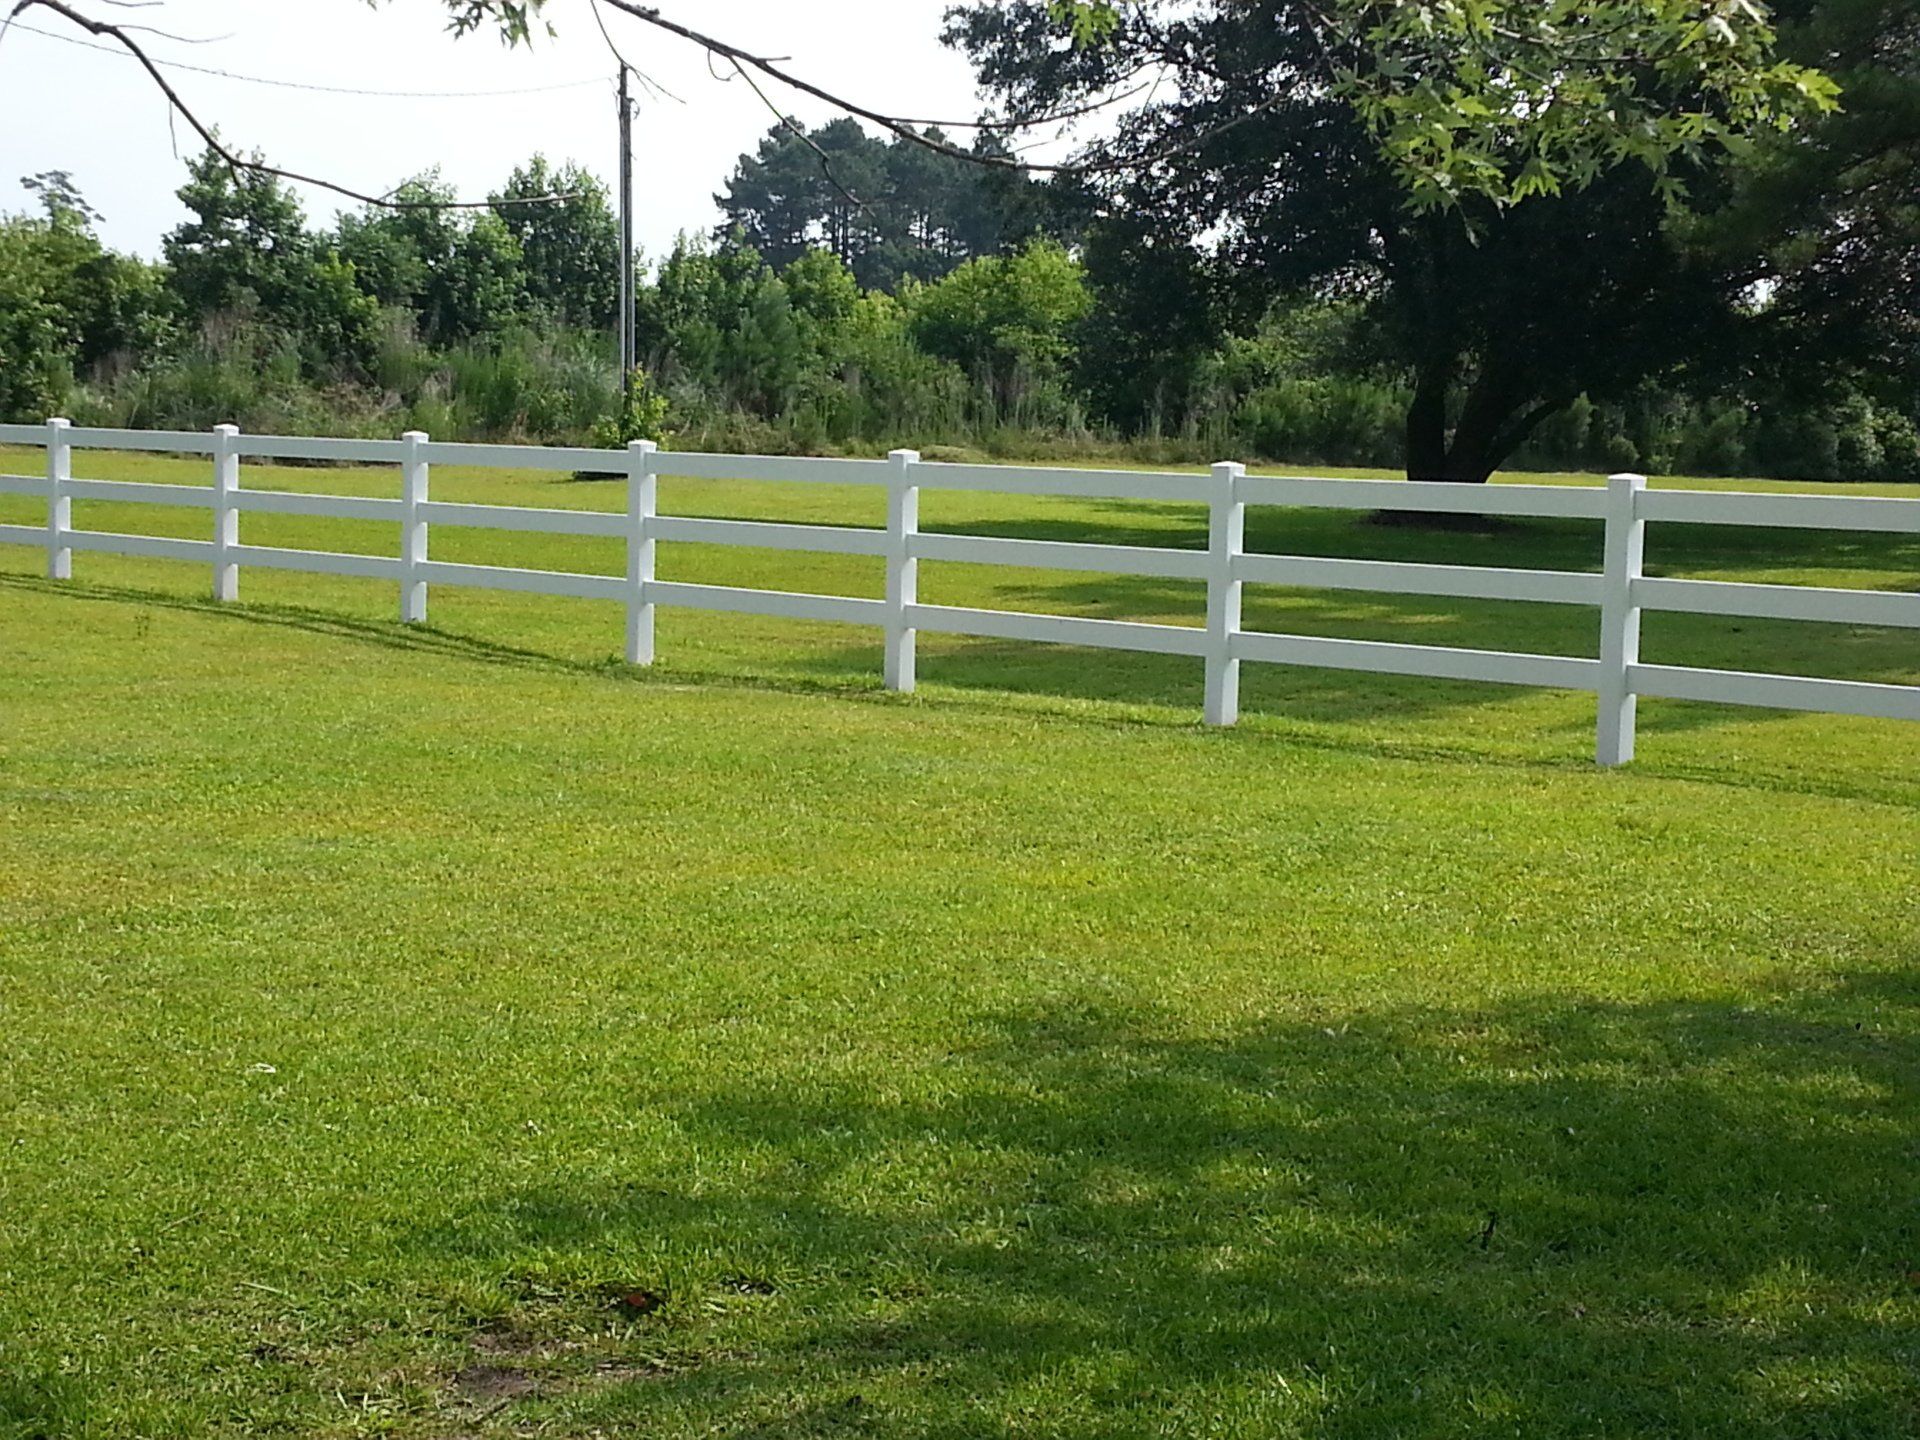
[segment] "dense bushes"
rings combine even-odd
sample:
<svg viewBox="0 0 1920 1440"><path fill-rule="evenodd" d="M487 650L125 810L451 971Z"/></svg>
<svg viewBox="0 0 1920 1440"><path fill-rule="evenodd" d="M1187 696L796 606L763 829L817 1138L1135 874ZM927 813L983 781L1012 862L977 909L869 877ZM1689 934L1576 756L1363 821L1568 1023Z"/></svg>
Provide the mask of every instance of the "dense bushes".
<svg viewBox="0 0 1920 1440"><path fill-rule="evenodd" d="M164 352L174 335L176 306L158 268L105 250L91 228L94 216L63 173L54 172L26 182L42 198L42 217L0 217L0 416L41 416L71 390L75 374L110 370L127 363L128 357Z"/></svg>
<svg viewBox="0 0 1920 1440"><path fill-rule="evenodd" d="M903 280L894 294L861 289L848 265L826 250L804 250L777 269L737 236L719 245L684 241L648 274L635 302L642 375L628 408L604 328L615 259L604 195L580 172L535 162L517 171L500 197L502 214L416 209L348 216L331 234L311 231L284 189L201 160L182 194L194 218L167 238L160 267L103 250L85 204L61 175L37 178L45 215L0 219L0 417L32 420L60 410L87 424L199 429L230 420L248 430L387 435L412 427L443 436L612 444L670 433L680 446L783 452L953 447L1005 456L1061 455L1127 446L1144 458L1202 460L1234 455L1274 461L1397 468L1403 462L1409 385L1370 348L1363 309L1350 301L1294 301L1223 337L1200 275L1145 235L1089 238L1095 275L1129 275L1130 294L1101 288L1077 255L1049 239L962 261L933 281ZM1611 406L1580 399L1542 424L1514 460L1522 468L1774 475L1811 479L1920 477L1916 415L1846 389L1810 403L1795 397L1647 391ZM445 194L430 176L405 188L405 197L428 202ZM520 206L560 187L566 204Z"/></svg>
<svg viewBox="0 0 1920 1440"><path fill-rule="evenodd" d="M1786 402L1765 403L1724 396L1696 399L1648 391L1624 406L1597 407L1582 399L1543 426L1518 458L1524 467L1641 471L1719 476L1756 475L1818 480L1920 480L1920 435L1914 417L1857 393L1798 409Z"/></svg>

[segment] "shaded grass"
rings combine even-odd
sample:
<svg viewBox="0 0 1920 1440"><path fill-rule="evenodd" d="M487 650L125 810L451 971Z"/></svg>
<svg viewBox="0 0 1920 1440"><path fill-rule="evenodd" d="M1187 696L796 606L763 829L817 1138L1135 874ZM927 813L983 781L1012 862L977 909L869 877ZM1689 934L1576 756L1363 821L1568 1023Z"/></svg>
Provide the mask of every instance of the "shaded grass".
<svg viewBox="0 0 1920 1440"><path fill-rule="evenodd" d="M928 693L907 701L877 691L878 646L860 631L662 612L663 667L625 671L614 607L436 590L431 629L394 626L391 587L246 572L241 608L211 606L198 570L78 555L76 585L34 580L31 550L0 558L0 1435L695 1435L1906 1436L1920 1341L1920 737L1893 724L1649 704L1644 765L1611 775L1589 768L1590 699L1304 672L1263 672L1243 730L1196 726L1197 666L925 638ZM1287 594L1266 601L1290 628L1418 625L1461 642L1580 649L1586 618L1549 610ZM1717 622L1659 637L1716 664L1754 653L1825 673L1912 674L1912 635ZM933 598L1157 617L1190 614L1190 597L1056 576L932 572ZM1720 532L1661 563L1911 589L1920 579L1912 545L1738 553ZM669 576L865 588L875 577L834 560L680 553ZM435 551L497 563L617 569L617 546L442 531ZM1430 558L1474 543L1307 516L1273 546ZM928 523L1135 528L1197 544L1195 517L1014 504ZM610 488L435 473L444 498L612 504ZM1548 527L1505 538L1505 563L1592 564L1590 535ZM670 508L796 517L745 487L686 488ZM346 545L342 529L246 519L250 541ZM856 524L876 497L806 494L792 504ZM391 476L291 472L311 489L390 484ZM83 524L154 524L164 511L83 516Z"/></svg>

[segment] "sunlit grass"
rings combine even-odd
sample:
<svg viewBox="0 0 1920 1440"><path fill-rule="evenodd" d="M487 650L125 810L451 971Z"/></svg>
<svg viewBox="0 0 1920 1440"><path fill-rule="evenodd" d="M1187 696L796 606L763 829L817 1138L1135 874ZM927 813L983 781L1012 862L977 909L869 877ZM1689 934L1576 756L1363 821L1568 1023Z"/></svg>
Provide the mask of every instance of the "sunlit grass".
<svg viewBox="0 0 1920 1440"><path fill-rule="evenodd" d="M617 606L435 588L428 629L398 627L392 585L245 571L240 607L213 606L204 568L77 554L74 583L46 583L33 549L0 549L0 1436L1142 1436L1909 1436L1920 1266L1920 727L1649 702L1633 770L1592 768L1592 697L1253 668L1240 730L1201 729L1197 663L922 636L922 695L884 695L873 632L663 610L658 669L621 667ZM1591 654L1592 616L1548 608L1277 591L1253 597L1251 622L1289 630ZM1662 572L1920 589L1920 544L1887 537L1661 529L1651 556ZM1649 628L1648 657L1880 679L1920 679L1914 632L1670 618ZM1256 519L1261 549L1595 568L1594 527L1522 524L1488 537L1423 535L1316 512ZM1155 581L925 566L929 600L1198 623L1198 590ZM1201 517L1185 508L929 495L928 527L1198 546ZM664 577L877 595L875 561L663 546ZM667 483L668 511L877 525L881 497L859 491ZM436 529L436 556L617 573L617 543ZM441 469L440 499L617 509L619 486ZM392 552L392 527L246 516L249 542ZM254 486L395 494L392 471L248 469ZM81 525L200 536L207 514L83 504ZM81 474L199 482L203 462L82 455ZM36 503L0 498L0 522L38 522Z"/></svg>

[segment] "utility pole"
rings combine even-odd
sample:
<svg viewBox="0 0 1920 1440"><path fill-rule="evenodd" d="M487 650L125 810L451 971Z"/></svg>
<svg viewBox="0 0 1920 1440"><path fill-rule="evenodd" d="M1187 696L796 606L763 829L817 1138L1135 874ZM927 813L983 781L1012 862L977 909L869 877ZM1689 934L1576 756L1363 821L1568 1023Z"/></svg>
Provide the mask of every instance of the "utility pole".
<svg viewBox="0 0 1920 1440"><path fill-rule="evenodd" d="M620 370L623 399L630 409L636 354L634 311L636 298L633 251L632 111L629 95L627 66L622 62L618 79L620 238L620 287L618 337Z"/></svg>

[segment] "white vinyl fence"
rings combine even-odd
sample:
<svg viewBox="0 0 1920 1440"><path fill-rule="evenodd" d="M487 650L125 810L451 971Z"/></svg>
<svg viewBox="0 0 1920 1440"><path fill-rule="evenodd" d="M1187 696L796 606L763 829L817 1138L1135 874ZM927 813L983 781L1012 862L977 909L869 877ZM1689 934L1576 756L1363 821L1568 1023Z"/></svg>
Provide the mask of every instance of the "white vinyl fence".
<svg viewBox="0 0 1920 1440"><path fill-rule="evenodd" d="M1920 594L1652 578L1641 574L1648 521L1920 534L1920 500L1648 490L1643 476L1615 475L1606 488L1249 477L1241 464L1215 464L1210 475L928 463L906 450L877 461L672 453L638 441L626 451L438 443L417 432L393 441L251 436L225 425L209 434L81 429L57 418L44 426L0 425L0 442L45 447L44 476L0 475L0 492L46 498L46 526L0 525L0 542L44 546L51 578L69 579L76 549L210 564L216 599L235 600L242 565L396 581L403 622L425 621L430 585L459 585L624 602L627 614L626 659L638 665L654 660L654 608L662 605L868 625L885 631L885 685L913 690L916 631L1184 655L1205 660L1205 721L1230 726L1238 717L1239 666L1248 661L1585 691L1599 697L1598 761L1614 766L1632 759L1637 696L1920 720L1920 687L1645 664L1638 657L1643 610L1920 628ZM1583 518L1605 522L1603 574L1250 554L1243 542L1248 505ZM1245 583L1598 607L1603 623L1599 657L1583 658L1264 633L1241 628ZM1210 546L1204 550L962 536L919 531L918 496L929 489L1187 502L1210 506ZM917 600L917 564L925 560L1178 578L1206 583L1205 628L928 605ZM852 598L657 581L654 552L660 540L873 556L886 560L885 598ZM872 485L888 492L886 529L663 517L655 504L659 477ZM428 477L434 464L626 474L626 514L433 502ZM627 542L624 578L432 561L429 527L433 524L611 537ZM245 545L238 519L246 512L390 521L401 531L395 558ZM242 459L291 459L399 465L399 498L359 498L244 489L239 476ZM74 499L211 509L210 540L191 540L74 530L70 513ZM212 488L73 479L72 454L79 448L211 456Z"/></svg>

